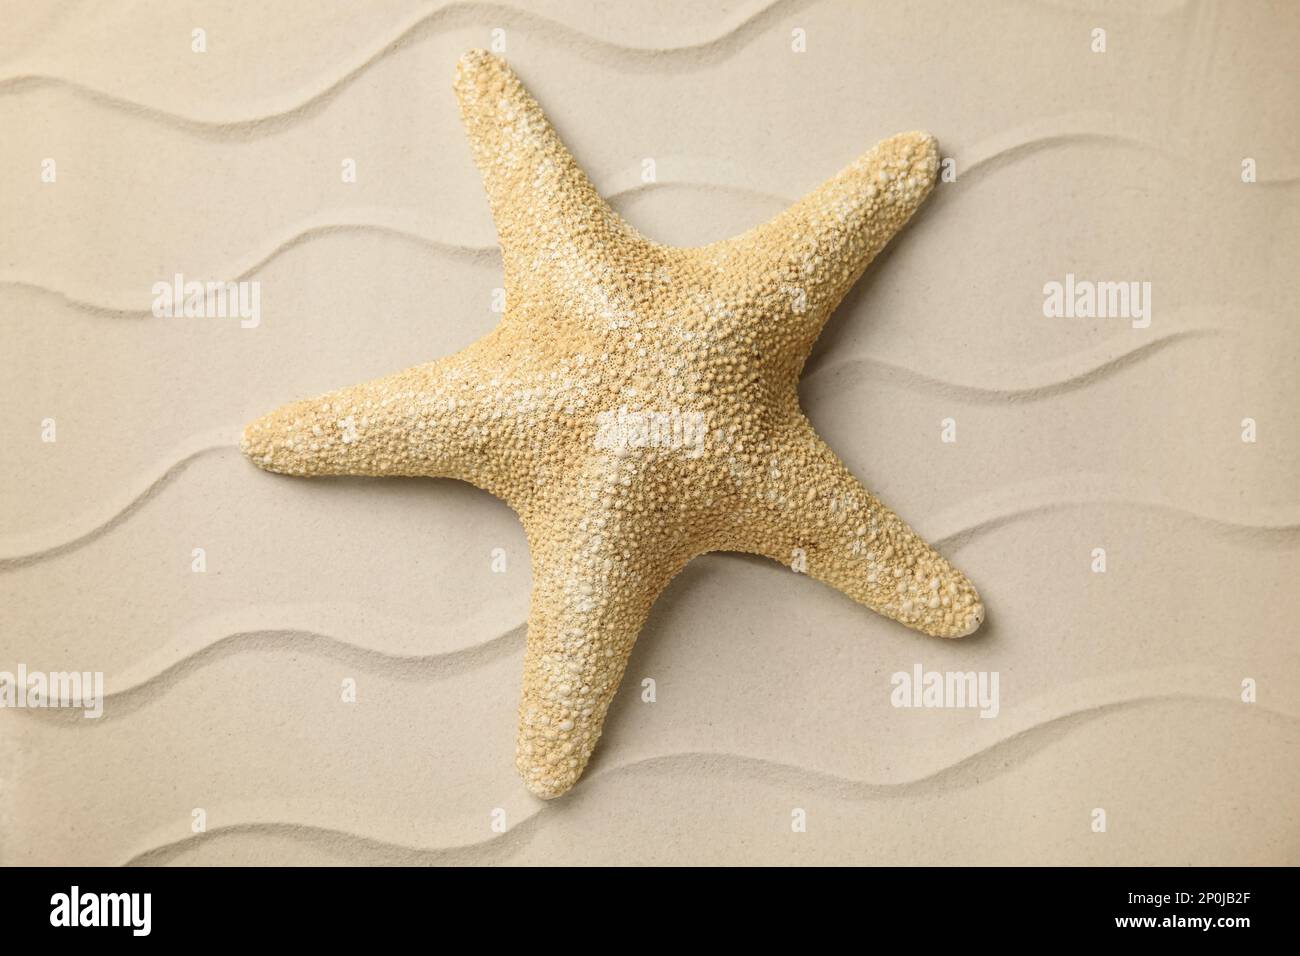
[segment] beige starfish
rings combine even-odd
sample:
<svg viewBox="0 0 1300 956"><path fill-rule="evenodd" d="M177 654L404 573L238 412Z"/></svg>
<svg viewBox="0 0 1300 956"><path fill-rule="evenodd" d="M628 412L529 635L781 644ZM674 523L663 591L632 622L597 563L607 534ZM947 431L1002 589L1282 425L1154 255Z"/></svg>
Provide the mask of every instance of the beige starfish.
<svg viewBox="0 0 1300 956"><path fill-rule="evenodd" d="M763 554L831 585L876 611L932 636L959 637L975 632L985 613L972 584L861 485L816 433L798 405L797 379L824 322L870 261L918 208L932 187L937 168L936 144L928 134L906 133L886 140L772 221L737 237L700 248L667 248L641 236L603 201L514 73L501 59L477 50L461 58L454 87L500 238L508 309L496 330L457 355L281 408L245 429L243 452L264 469L294 475L443 476L466 480L505 501L521 517L531 549L533 581L516 763L529 790L548 799L569 790L588 762L639 631L654 600L692 557L718 550Z"/></svg>

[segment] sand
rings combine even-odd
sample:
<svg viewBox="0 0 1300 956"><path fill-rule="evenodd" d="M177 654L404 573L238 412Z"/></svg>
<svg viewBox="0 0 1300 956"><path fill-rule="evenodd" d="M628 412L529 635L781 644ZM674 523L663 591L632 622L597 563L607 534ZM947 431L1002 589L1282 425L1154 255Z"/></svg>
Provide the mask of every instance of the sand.
<svg viewBox="0 0 1300 956"><path fill-rule="evenodd" d="M1293 87L1300 14L1266 5L991 3L976 8L825 0L704 12L676 6L387 4L363 20L300 2L254 18L171 3L115 8L15 3L0 48L0 357L0 670L103 670L109 692L100 721L52 710L0 711L0 863L796 863L1294 863L1300 860L1300 660L1294 652L1300 519L1295 316L1299 170ZM240 458L240 425L275 406L455 352L492 329L501 270L492 225L450 87L457 57L505 30L506 54L603 194L643 234L677 246L713 242L767 220L881 138L926 128L956 168L831 318L799 390L810 419L860 478L977 582L989 616L979 635L957 643L924 638L771 561L720 554L693 561L653 608L587 774L569 795L546 804L528 795L513 768L515 724L531 578L522 528L501 502L456 481L272 478ZM260 282L260 318L154 318L152 286L175 277ZM924 670L998 673L999 712L893 707L891 674ZM1045 317L1044 284L1077 280L1151 282L1150 319ZM194 27L207 29L207 53L190 51ZM1107 29L1107 52L1090 51L1096 26Z"/></svg>

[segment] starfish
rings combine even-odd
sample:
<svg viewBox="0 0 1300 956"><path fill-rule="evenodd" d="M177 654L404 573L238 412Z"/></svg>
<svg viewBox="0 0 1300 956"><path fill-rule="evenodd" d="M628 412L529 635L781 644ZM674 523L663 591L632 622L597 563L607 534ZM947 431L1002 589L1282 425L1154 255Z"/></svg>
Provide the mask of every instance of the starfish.
<svg viewBox="0 0 1300 956"><path fill-rule="evenodd" d="M871 260L913 214L932 189L938 164L936 141L925 133L904 133L885 140L777 217L739 236L698 248L671 248L642 237L604 202L513 71L500 58L475 50L460 58L454 87L500 240L508 308L496 329L456 355L283 407L246 427L240 447L263 469L291 475L429 476L463 479L503 500L522 520L531 553L533 586L522 686L516 766L528 789L544 799L562 795L579 779L593 751L638 633L658 595L691 558L714 550L766 555L839 589L857 602L928 635L955 638L975 632L985 613L972 583L861 484L819 436L799 406L797 381L820 329Z"/></svg>

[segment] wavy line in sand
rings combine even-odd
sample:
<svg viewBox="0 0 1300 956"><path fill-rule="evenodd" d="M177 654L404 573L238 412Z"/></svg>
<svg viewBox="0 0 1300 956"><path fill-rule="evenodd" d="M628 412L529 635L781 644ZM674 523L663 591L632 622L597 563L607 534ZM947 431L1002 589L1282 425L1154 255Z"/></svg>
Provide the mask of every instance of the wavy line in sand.
<svg viewBox="0 0 1300 956"><path fill-rule="evenodd" d="M433 32L438 27L477 24L479 14L492 14L491 23L509 22L514 17L540 30L567 33L566 46L584 48L596 59L611 60L624 69L631 65L650 66L670 61L675 68L703 66L726 58L772 23L804 7L814 5L817 0L775 0L710 40L672 48L640 48L617 44L584 33L559 22L510 6L485 3L456 3L418 15L399 30L398 34L322 89L260 116L240 119L208 120L176 113L125 98L61 76L31 73L0 78L0 95L49 86L65 88L90 101L210 138L232 137L243 140L274 133L320 111L373 65ZM1113 142L1150 150L1186 164L1195 150L1168 150L1144 140L1141 127L1135 132L1089 130L1044 133L1016 141L1014 133L1004 134L998 139L1013 138L992 152L974 149L975 158L966 165L965 174L1021 151L1036 151L1048 146L1087 141ZM1300 183L1300 174L1257 180L1256 187L1291 186Z"/></svg>
<svg viewBox="0 0 1300 956"><path fill-rule="evenodd" d="M473 671L518 652L522 653L527 626L525 621L471 646L434 654L392 654L379 649L360 645L321 632L300 628L261 628L232 632L215 638L161 668L158 672L104 694L104 717L113 719L128 715L170 693L179 683L211 664L255 649L281 652L302 652L396 680L411 681L441 681ZM69 726L106 723L102 720L83 720L82 711L67 708L27 709L24 714Z"/></svg>
<svg viewBox="0 0 1300 956"><path fill-rule="evenodd" d="M1004 488L941 513L927 522L927 539L940 548L959 548L984 533L1037 515L1092 508L1133 508L1167 514L1203 525L1210 532L1253 547L1292 548L1300 541L1300 508L1273 508L1268 519L1251 523L1182 507L1142 481L1107 475L1072 475L1039 480ZM983 513L979 518L967 517L971 510Z"/></svg>
<svg viewBox="0 0 1300 956"><path fill-rule="evenodd" d="M1092 128L1101 125L1114 125L1113 118L1088 113L1042 121L997 135L969 150L970 159L959 170L958 184L1047 150L1091 142L1112 144L1156 153L1170 160L1186 163L1186 157L1144 140L1135 133ZM287 236L272 243L243 266L214 271L232 281L246 280L274 260L295 249L324 238L348 234L383 235L418 245L437 253L478 263L499 260L499 249L495 244L477 245L444 239L405 224L333 213L343 220L311 221L292 228ZM728 182L733 165L722 162L684 160L696 176L706 167L714 166L728 173L714 181L690 180L641 183L639 169L628 168L609 176L607 181L618 186L600 191L613 203L645 192L667 188L687 188L744 195L782 208L795 200L772 191ZM121 318L149 318L152 313L149 307L96 302L82 294L75 294L36 279L10 275L0 277L0 286L23 289L58 298L68 306L86 313ZM1256 184L1289 185L1300 183L1299 176ZM1059 125L1076 127L1063 130L1053 128Z"/></svg>
<svg viewBox="0 0 1300 956"><path fill-rule="evenodd" d="M1191 149L1177 150L1147 139L1143 129L1128 130L1115 128L1119 119L1109 114L1083 113L1049 118L999 133L977 144L965 153L970 157L964 164L958 156L958 185L965 176L988 173L1045 150L1083 145L1118 145L1135 151L1151 153L1175 165L1197 167L1207 176L1222 177L1222 170L1193 162L1189 157L1198 151ZM1254 185L1270 187L1290 187L1300 183L1300 173L1257 181ZM1225 178L1225 183L1239 180Z"/></svg>
<svg viewBox="0 0 1300 956"><path fill-rule="evenodd" d="M101 512L101 517L88 519L79 517L59 527L0 538L0 572L11 571L70 552L108 533L126 521L198 460L215 452L239 447L225 428L189 439L181 444L167 462L160 466L160 473L126 497L122 503Z"/></svg>
<svg viewBox="0 0 1300 956"><path fill-rule="evenodd" d="M92 102L202 137L245 139L278 133L302 119L317 114L379 62L438 33L485 23L549 36L559 45L579 51L590 59L628 69L650 70L666 66L679 71L724 61L763 32L769 24L813 4L818 0L777 0L744 17L714 37L678 47L634 47L603 39L542 15L503 4L484 2L454 3L410 17L391 38L351 62L341 76L312 91L281 97L278 105L255 117L211 119L187 115L133 100L66 77L33 71L0 78L0 95L50 87L63 89Z"/></svg>
<svg viewBox="0 0 1300 956"><path fill-rule="evenodd" d="M263 252L255 255L250 263L237 269L225 282L239 282L250 278L272 261L294 250L314 242L334 236L350 234L384 235L427 248L437 253L478 263L499 260L499 248L495 245L479 246L445 241L417 231L388 223L355 221L351 222L315 223L301 226ZM152 308L97 303L34 280L17 277L0 276L0 285L27 290L57 298L70 307L86 313L118 318L152 318Z"/></svg>
<svg viewBox="0 0 1300 956"><path fill-rule="evenodd" d="M1211 531L1229 539L1259 547L1286 549L1294 547L1300 538L1300 521L1291 521L1248 525L1182 508L1169 502L1155 501L1146 502L1120 498L1088 498L1076 500L1044 502L988 517L959 530L930 539L937 547L954 549L963 546L984 533L1033 516L1100 506L1111 507L1136 507L1159 511L1206 525Z"/></svg>
<svg viewBox="0 0 1300 956"><path fill-rule="evenodd" d="M281 131L301 119L317 114L379 62L440 32L487 23L519 29L530 28L566 48L625 71L667 68L680 72L721 62L751 43L771 25L816 4L818 0L775 0L747 16L743 15L714 37L678 46L642 47L623 44L590 34L568 24L510 5L477 1L453 3L415 15L398 26L395 35L358 57L334 80L325 79L320 87L282 98L280 104L259 116L217 119L192 116L143 103L61 75L32 71L0 78L0 95L47 87L62 88L92 102L203 137L248 139Z"/></svg>
<svg viewBox="0 0 1300 956"><path fill-rule="evenodd" d="M197 848L239 836L253 836L286 840L312 846L325 855L344 858L351 866L363 860L371 866L457 866L505 863L529 841L543 818L539 813L534 813L499 836L481 843L443 848L422 848L412 845L386 841L344 830L306 824L278 822L249 822L212 827L204 833L160 845L133 855L122 866L162 866Z"/></svg>
<svg viewBox="0 0 1300 956"><path fill-rule="evenodd" d="M1045 399L1088 387L1154 356L1176 343L1226 337L1231 334L1228 330L1213 328L1193 328L1166 333L1133 345L1132 337L1118 336L1094 348L1056 361L1021 369L1026 384L990 387L949 381L897 363L867 356L825 362L806 372L801 380L801 389L813 385L817 388L834 387L842 375L868 372L872 380L918 391L929 390L949 399L966 402L1024 402Z"/></svg>
<svg viewBox="0 0 1300 956"><path fill-rule="evenodd" d="M1098 704L1045 720L1013 733L935 771L906 781L876 783L764 758L717 752L686 752L656 756L616 766L589 771L572 794L559 803L535 803L534 811L503 834L474 843L450 847L425 847L383 840L343 830L297 823L250 821L224 826L145 849L130 856L123 865L163 865L201 846L231 835L275 836L314 844L326 854L340 846L374 864L408 864L479 863L502 862L531 840L543 819L589 797L602 782L626 776L670 774L780 785L794 791L856 802L884 799L911 799L979 786L1008 772L1086 724L1114 714L1182 701L1240 710L1240 705L1230 700L1200 695L1164 694ZM1300 725L1300 718L1257 705L1247 708L1253 718Z"/></svg>

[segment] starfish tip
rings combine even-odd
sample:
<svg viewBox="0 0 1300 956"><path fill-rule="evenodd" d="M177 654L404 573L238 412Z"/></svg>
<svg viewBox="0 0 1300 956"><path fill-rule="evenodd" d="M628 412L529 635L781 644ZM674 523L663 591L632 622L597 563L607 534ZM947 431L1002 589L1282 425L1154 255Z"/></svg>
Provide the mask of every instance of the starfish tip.
<svg viewBox="0 0 1300 956"><path fill-rule="evenodd" d="M264 468L269 460L270 444L270 437L263 425L263 419L259 419L245 426L241 434L239 445L241 453L253 463Z"/></svg>
<svg viewBox="0 0 1300 956"><path fill-rule="evenodd" d="M973 635L980 628L984 621L986 616L984 605L977 602L974 606L963 630L953 635L954 638L961 638Z"/></svg>
<svg viewBox="0 0 1300 956"><path fill-rule="evenodd" d="M886 141L885 145L909 163L911 172L917 174L927 182L932 181L937 174L939 166L939 151L937 139L926 131L912 131L899 134Z"/></svg>
<svg viewBox="0 0 1300 956"><path fill-rule="evenodd" d="M464 53L459 59L456 66L455 85L458 89L476 75L489 71L502 71L508 69L504 59L481 48L475 48Z"/></svg>
<svg viewBox="0 0 1300 956"><path fill-rule="evenodd" d="M577 774L570 777L540 777L531 775L521 769L520 774L529 793L542 800L552 800L562 796L569 792L576 782Z"/></svg>
<svg viewBox="0 0 1300 956"><path fill-rule="evenodd" d="M255 420L244 427L239 442L240 451L248 460L262 470L278 473L306 474L306 462L300 450L295 451L295 437L299 430L300 418L309 407L308 402L296 402L281 407Z"/></svg>

